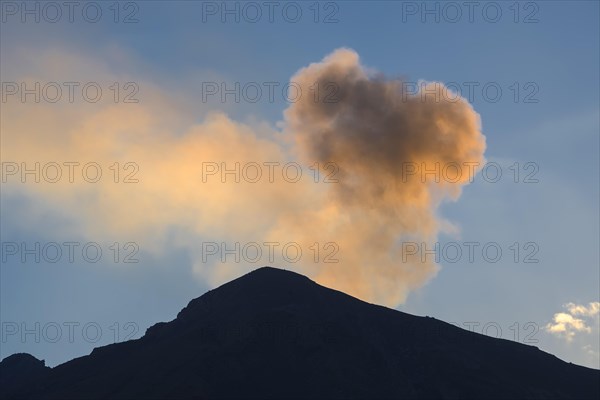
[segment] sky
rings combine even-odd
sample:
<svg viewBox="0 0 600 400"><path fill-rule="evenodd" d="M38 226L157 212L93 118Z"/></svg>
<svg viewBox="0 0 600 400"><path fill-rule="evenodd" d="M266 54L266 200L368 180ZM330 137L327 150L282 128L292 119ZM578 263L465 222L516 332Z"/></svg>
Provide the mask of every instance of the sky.
<svg viewBox="0 0 600 400"><path fill-rule="evenodd" d="M599 58L599 3L594 1L474 2L341 1L329 2L216 2L182 1L78 2L72 9L60 2L1 2L0 38L0 131L1 181L0 358L26 351L54 366L90 352L94 347L140 337L155 322L172 320L191 299L255 268L270 265L302 273L329 287L412 314L432 316L473 331L534 346L577 364L600 369ZM454 161L463 167L456 181L445 168ZM476 164L472 180L464 163Z"/></svg>

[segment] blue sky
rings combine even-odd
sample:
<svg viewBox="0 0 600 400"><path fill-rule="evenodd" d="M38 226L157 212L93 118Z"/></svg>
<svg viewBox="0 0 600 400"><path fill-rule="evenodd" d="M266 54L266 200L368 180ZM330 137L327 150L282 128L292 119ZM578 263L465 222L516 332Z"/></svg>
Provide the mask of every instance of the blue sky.
<svg viewBox="0 0 600 400"><path fill-rule="evenodd" d="M497 263L488 262L478 253L475 261L440 262L441 270L422 287L412 290L398 310L431 316L462 325L473 322L477 333L488 324L502 327L500 337L527 341L570 362L599 368L598 314L570 314L584 321L589 330L574 330L572 338L547 331L556 313L567 313L566 304L587 305L599 301L599 63L599 3L589 1L479 2L470 22L466 10L455 24L444 3L427 2L440 10L439 23L431 13L421 20L421 2L355 1L293 3L303 14L297 23L288 22L290 15L276 11L287 5L279 2L271 23L265 13L257 24L245 20L243 12L237 24L232 16L206 15L207 7L222 7L221 2L163 1L120 2L119 22L114 24L111 3L99 3L103 13L98 23L89 23L76 11L73 24L64 17L57 23L35 23L30 15L25 23L3 6L0 56L3 83L28 79L75 81L114 80L139 82L140 105L153 104L157 91L183 103L179 111L192 123L201 123L210 111L223 111L232 120L255 126L262 121L276 131L289 103L279 94L274 101L202 102L202 82L276 82L283 85L301 68L318 61L340 47L352 48L360 57L361 63L390 77L458 84L465 98L470 84L475 87L471 104L480 117L487 145L485 158L502 166L503 179L496 183L487 182L478 175L457 201L444 203L436 213L457 227L459 234L440 233L439 244L471 242L497 243L506 255ZM194 275L194 251L179 239L186 227L173 226L152 242L134 236L124 241L140 242L139 263L115 265L108 256L97 262L22 263L16 256L2 259L0 307L3 335L0 357L26 351L54 366L116 339L114 335L138 337L153 323L172 319L185 304L215 285ZM99 241L108 255L111 242L124 242L119 232L98 234L73 210L62 206L51 193L25 191L23 185L2 183L2 242ZM525 243L537 244L536 263L523 263ZM523 183L526 163L535 163L537 183ZM502 96L494 103L482 87L501 88ZM516 241L521 248L518 263L513 262L510 247ZM2 161L19 161L9 148L2 149ZM54 323L62 327L62 336L54 343L47 337L53 335ZM23 326L33 331L39 322L40 341L32 333L20 338ZM78 114L91 112L91 105L75 101ZM2 112L2 119L18 122L23 115ZM73 341L67 339L69 322L76 322ZM139 22L126 24L121 21L130 11ZM103 329L97 343L90 339L98 325ZM489 21L497 8L503 13L498 22ZM518 183L513 182L515 162L520 172ZM41 142L54 140L37 131ZM81 327L91 323L87 338ZM147 243L160 243L158 252ZM301 264L289 268L303 272ZM33 104L29 116L39 111ZM19 332L7 333L17 325ZM327 14L333 23L324 23Z"/></svg>

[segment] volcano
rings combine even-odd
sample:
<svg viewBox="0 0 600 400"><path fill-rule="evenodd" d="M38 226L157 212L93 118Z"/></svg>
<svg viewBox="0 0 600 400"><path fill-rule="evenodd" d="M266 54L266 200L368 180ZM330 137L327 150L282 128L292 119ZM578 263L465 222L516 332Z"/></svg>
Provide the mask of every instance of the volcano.
<svg viewBox="0 0 600 400"><path fill-rule="evenodd" d="M470 332L433 318L415 316L362 301L338 291L324 287L297 273L264 266L192 300L171 322L153 324L141 338L94 349L90 354L51 368L29 355L21 354L8 357L0 363L0 378L2 399L200 399L210 398L345 399L600 399L600 371L571 364L531 346Z"/></svg>

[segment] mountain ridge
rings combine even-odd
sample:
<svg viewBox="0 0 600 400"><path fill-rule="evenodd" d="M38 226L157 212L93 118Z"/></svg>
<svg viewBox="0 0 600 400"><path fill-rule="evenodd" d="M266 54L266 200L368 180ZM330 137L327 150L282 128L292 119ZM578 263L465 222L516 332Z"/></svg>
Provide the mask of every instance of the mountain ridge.
<svg viewBox="0 0 600 400"><path fill-rule="evenodd" d="M259 398L598 398L600 394L600 371L567 363L532 346L470 332L434 318L415 316L381 306L370 304L341 292L321 286L301 274L264 266L189 301L174 320L151 325L142 338L96 348L91 353L47 370L17 387L9 387L5 398ZM8 370L5 360L0 363L2 375Z"/></svg>

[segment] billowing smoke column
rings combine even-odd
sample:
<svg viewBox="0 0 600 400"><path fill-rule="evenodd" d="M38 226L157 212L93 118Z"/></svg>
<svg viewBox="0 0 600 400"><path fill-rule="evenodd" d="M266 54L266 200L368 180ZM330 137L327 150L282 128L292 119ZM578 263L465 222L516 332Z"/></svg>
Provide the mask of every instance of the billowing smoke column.
<svg viewBox="0 0 600 400"><path fill-rule="evenodd" d="M372 74L360 65L357 53L341 48L319 62L300 70L291 80L304 94L286 108L283 135L267 123L245 124L234 121L222 113L213 113L197 124L195 111L183 111L193 100L172 99L167 92L149 82L139 82L147 96L137 104L55 104L11 102L2 105L7 117L2 119L2 158L15 168L21 163L47 165L76 160L82 164L93 161L104 167L103 179L93 184L78 179L74 184L65 179L57 183L23 184L16 174L10 176L6 192L33 197L36 209L17 209L25 219L43 212L71 216L78 235L93 241L136 242L145 253L162 255L174 246L188 250L195 275L212 286L230 280L257 266L270 265L298 270L323 284L372 302L394 306L404 301L410 291L425 284L438 271L432 255L423 260L421 251L409 255L402 243L408 241L432 245L445 223L436 214L437 206L445 199L456 200L474 165L483 163L485 144L476 113L465 100L449 93L441 83L422 84L420 91L411 91L400 81ZM308 178L295 183L280 179L238 183L215 174L205 177L206 167L275 163L300 162ZM254 263L219 254L207 259L206 243L226 243L229 250L237 243L295 243L302 252L301 260L292 264L282 256L280 244L273 261L262 258ZM41 81L53 81L63 74L68 82L68 67L78 71L88 71L92 64L69 54L59 57L49 50L46 62L37 62L41 71L29 73ZM112 175L116 161L120 166L139 165L139 182L132 184L116 184ZM313 183L308 170L318 162L323 175L333 171L335 183ZM52 241L72 241L74 233L67 229L50 231ZM104 76L109 83L116 80L111 71L99 70L93 76ZM13 61L17 77L22 66L32 63ZM66 66L56 60L71 60Z"/></svg>
<svg viewBox="0 0 600 400"><path fill-rule="evenodd" d="M437 270L431 258L423 260L420 254L407 258L402 253L402 240L432 242L441 228L435 210L444 198L457 199L462 186L469 181L468 171L483 163L485 138L480 131L479 116L465 100L452 94L440 83L423 83L420 91L411 93L403 82L371 74L360 64L358 55L350 49L339 49L320 62L300 70L291 80L301 86L303 93L319 91L316 96L305 96L290 106L284 114L293 137L299 158L307 162L334 163L339 169L339 183L330 185L331 191L326 208L332 210L335 217L304 221L305 233L319 237L319 232L328 232L340 246L342 263L322 266L316 273L317 280L366 299L393 305L403 301L410 290L424 284Z"/></svg>

